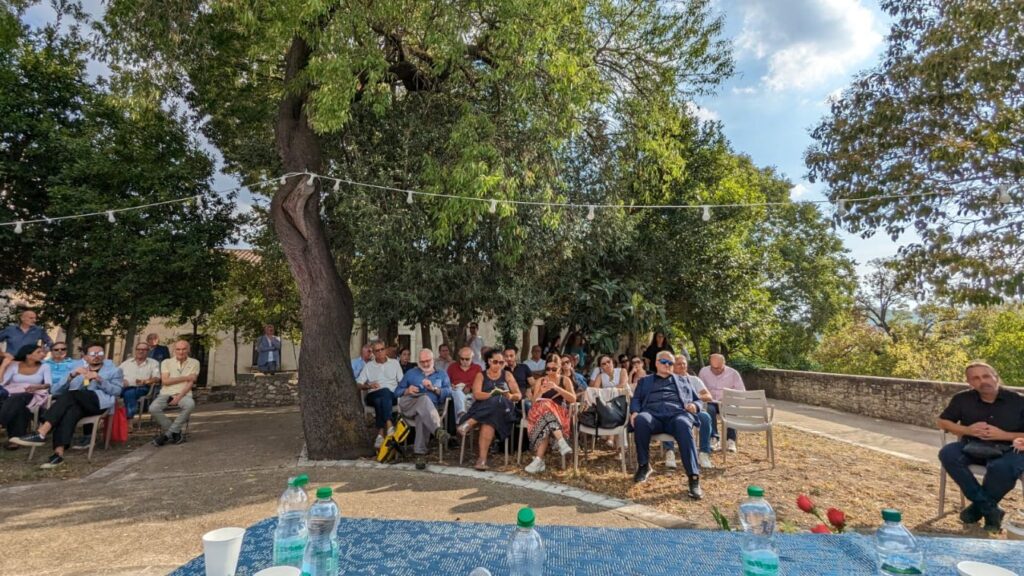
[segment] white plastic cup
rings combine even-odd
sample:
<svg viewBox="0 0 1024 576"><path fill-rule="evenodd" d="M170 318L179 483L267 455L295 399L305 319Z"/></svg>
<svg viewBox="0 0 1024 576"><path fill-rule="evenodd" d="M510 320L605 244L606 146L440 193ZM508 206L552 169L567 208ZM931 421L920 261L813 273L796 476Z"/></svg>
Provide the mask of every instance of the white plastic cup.
<svg viewBox="0 0 1024 576"><path fill-rule="evenodd" d="M228 527L214 530L207 533L202 536L204 550L205 570L206 576L234 576L237 566L245 530L244 528Z"/></svg>
<svg viewBox="0 0 1024 576"><path fill-rule="evenodd" d="M276 566L264 569L256 573L254 576L301 576L301 569L291 566Z"/></svg>

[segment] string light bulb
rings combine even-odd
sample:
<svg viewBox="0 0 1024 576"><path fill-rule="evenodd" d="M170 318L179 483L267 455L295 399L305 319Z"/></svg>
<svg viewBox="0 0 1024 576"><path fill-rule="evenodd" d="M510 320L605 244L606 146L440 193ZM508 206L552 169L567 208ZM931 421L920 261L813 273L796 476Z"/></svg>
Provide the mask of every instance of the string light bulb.
<svg viewBox="0 0 1024 576"><path fill-rule="evenodd" d="M23 231L23 222L21 221L17 221L14 228L14 233L17 234L21 234Z"/></svg>
<svg viewBox="0 0 1024 576"><path fill-rule="evenodd" d="M313 174L309 174L306 182L306 186L312 189L315 185L315 175Z"/></svg>
<svg viewBox="0 0 1024 576"><path fill-rule="evenodd" d="M1011 202L1010 190L1010 186L1003 184L998 186L998 202L1002 204L1007 204Z"/></svg>
<svg viewBox="0 0 1024 576"><path fill-rule="evenodd" d="M489 210L490 213L493 214L496 212L497 206L497 201L495 200L491 200Z"/></svg>
<svg viewBox="0 0 1024 576"><path fill-rule="evenodd" d="M112 210L108 210L107 213L107 219L109 223L115 223L116 219Z"/></svg>
<svg viewBox="0 0 1024 576"><path fill-rule="evenodd" d="M840 217L845 216L848 212L845 200L841 199L837 202L836 214Z"/></svg>
<svg viewBox="0 0 1024 576"><path fill-rule="evenodd" d="M589 207L588 212L586 217L588 221L593 221L595 217L595 209L593 205L592 205L590 206Z"/></svg>
<svg viewBox="0 0 1024 576"><path fill-rule="evenodd" d="M283 175L282 175L280 179L280 185L286 185L287 183L287 177Z"/></svg>
<svg viewBox="0 0 1024 576"><path fill-rule="evenodd" d="M414 201L413 197L413 193L411 191L407 193L407 195L406 202L411 205Z"/></svg>
<svg viewBox="0 0 1024 576"><path fill-rule="evenodd" d="M340 184L341 184L340 180L335 180L333 187L333 192L337 193L340 189Z"/></svg>
<svg viewBox="0 0 1024 576"><path fill-rule="evenodd" d="M711 210L709 206L705 205L703 208L702 216L702 220L706 222L710 220L711 218Z"/></svg>

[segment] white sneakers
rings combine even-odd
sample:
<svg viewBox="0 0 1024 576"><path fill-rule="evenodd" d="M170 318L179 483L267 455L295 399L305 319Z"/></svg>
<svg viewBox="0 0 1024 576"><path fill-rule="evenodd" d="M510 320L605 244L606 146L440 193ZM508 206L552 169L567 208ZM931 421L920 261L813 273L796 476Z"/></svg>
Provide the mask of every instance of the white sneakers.
<svg viewBox="0 0 1024 576"><path fill-rule="evenodd" d="M564 438L558 440L557 446L559 453L563 456L567 456L573 452L572 448Z"/></svg>
<svg viewBox="0 0 1024 576"><path fill-rule="evenodd" d="M727 447L728 451L733 452L735 453L737 450L736 446L736 442L733 440L728 440L727 445Z"/></svg>
<svg viewBox="0 0 1024 576"><path fill-rule="evenodd" d="M674 451L666 451L665 460L665 467L669 469L677 469L677 464Z"/></svg>
<svg viewBox="0 0 1024 576"><path fill-rule="evenodd" d="M384 442L384 437L379 434L378 434L375 441L374 446L375 449L380 449Z"/></svg>
<svg viewBox="0 0 1024 576"><path fill-rule="evenodd" d="M712 452L716 452L721 450L721 444L719 439L716 438L712 440L711 446L711 450Z"/></svg>
<svg viewBox="0 0 1024 576"><path fill-rule="evenodd" d="M525 470L527 473L534 474L542 472L547 468L542 458L534 457L530 464L526 466Z"/></svg>
<svg viewBox="0 0 1024 576"><path fill-rule="evenodd" d="M709 454L704 452L698 452L698 462L699 466L703 469L711 469L715 467L712 462Z"/></svg>
<svg viewBox="0 0 1024 576"><path fill-rule="evenodd" d="M390 426L387 431L387 435L390 436L394 434L395 433L395 429L394 426Z"/></svg>

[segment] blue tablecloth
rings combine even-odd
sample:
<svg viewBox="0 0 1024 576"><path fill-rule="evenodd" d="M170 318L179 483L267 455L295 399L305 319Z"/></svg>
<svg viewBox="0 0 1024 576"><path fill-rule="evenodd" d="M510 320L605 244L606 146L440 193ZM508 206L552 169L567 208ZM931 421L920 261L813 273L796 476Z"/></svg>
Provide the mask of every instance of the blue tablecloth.
<svg viewBox="0 0 1024 576"><path fill-rule="evenodd" d="M556 576L575 574L593 576L741 575L737 534L718 531L642 529L605 529L552 526L539 526L546 549L545 575ZM504 555L513 526L469 523L402 521L344 518L338 528L343 574L465 576L476 566L485 566L496 576L509 574ZM872 538L855 534L837 535L779 535L777 542L782 563L780 574L787 576L818 575L875 575ZM955 564L963 559L994 563L1024 575L1024 543L968 539L922 537L929 576L956 576ZM272 535L277 520L273 518L259 522L246 531L237 576L249 576L271 565ZM205 576L201 555L174 572L171 576Z"/></svg>

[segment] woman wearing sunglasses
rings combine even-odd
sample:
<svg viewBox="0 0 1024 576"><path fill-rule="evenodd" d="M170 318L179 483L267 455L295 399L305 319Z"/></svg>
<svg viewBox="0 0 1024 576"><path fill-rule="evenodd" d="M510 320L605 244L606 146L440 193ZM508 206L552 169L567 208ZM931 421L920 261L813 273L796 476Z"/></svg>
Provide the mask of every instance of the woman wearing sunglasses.
<svg viewBox="0 0 1024 576"><path fill-rule="evenodd" d="M479 423L480 427L478 443L478 458L473 468L483 471L487 469L487 457L491 443L496 436L500 442L511 434L515 418L515 403L521 400L522 396L512 372L504 370L505 361L501 350L496 348L485 351L484 358L487 370L476 375L472 388L473 402L463 417L458 429L459 434L464 437Z"/></svg>
<svg viewBox="0 0 1024 576"><path fill-rule="evenodd" d="M561 374L560 357L556 354L551 354L546 359L545 374L534 381L530 394L532 403L527 419L528 425L527 429L531 447L535 453L535 457L525 469L528 473L534 474L544 471L546 467L543 459L553 436L557 444L557 449L562 456L570 454L572 450L565 438L569 430L569 405L576 400L572 379Z"/></svg>
<svg viewBox="0 0 1024 576"><path fill-rule="evenodd" d="M628 372L620 367L617 367L613 359L610 355L604 354L598 357L598 365L591 377L590 387L595 388L624 388L628 383Z"/></svg>

